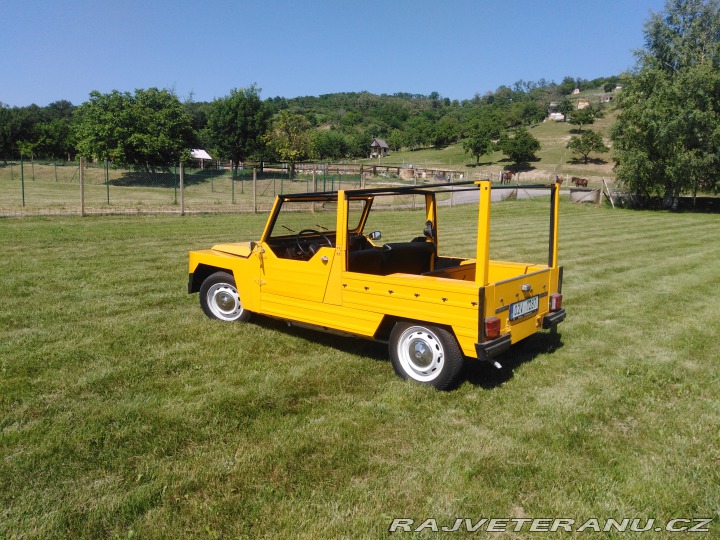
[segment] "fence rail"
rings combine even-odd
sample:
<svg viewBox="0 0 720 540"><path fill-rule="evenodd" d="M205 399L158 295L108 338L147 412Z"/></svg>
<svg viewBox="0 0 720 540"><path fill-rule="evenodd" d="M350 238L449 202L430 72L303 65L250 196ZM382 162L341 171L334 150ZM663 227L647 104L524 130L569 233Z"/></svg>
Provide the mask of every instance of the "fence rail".
<svg viewBox="0 0 720 540"><path fill-rule="evenodd" d="M247 163L235 170L228 164L218 163L204 168L182 167L174 164L142 170L117 169L110 163L67 162L42 162L26 159L0 160L0 217L39 214L86 214L189 212L263 212L269 210L277 194L303 193L357 188L391 184L411 185L459 179L461 174L453 171L421 170L371 165L316 163L298 163L291 178L289 164Z"/></svg>

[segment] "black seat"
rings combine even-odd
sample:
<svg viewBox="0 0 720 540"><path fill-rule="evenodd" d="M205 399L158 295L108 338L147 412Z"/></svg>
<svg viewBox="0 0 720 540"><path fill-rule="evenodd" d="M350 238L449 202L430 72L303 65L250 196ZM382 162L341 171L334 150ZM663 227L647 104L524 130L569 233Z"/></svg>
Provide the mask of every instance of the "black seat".
<svg viewBox="0 0 720 540"><path fill-rule="evenodd" d="M383 254L382 249L373 247L366 249L350 252L348 263L348 270L354 272L365 273L369 274L382 275Z"/></svg>
<svg viewBox="0 0 720 540"><path fill-rule="evenodd" d="M430 270L432 257L435 251L435 245L430 242L401 242L384 244L386 249L383 252L382 275L396 273L421 274Z"/></svg>

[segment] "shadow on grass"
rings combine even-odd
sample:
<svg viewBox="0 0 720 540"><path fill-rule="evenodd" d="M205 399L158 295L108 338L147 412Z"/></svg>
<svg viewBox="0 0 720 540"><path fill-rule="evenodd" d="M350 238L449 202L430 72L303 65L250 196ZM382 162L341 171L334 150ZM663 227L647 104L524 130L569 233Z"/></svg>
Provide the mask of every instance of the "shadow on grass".
<svg viewBox="0 0 720 540"><path fill-rule="evenodd" d="M568 161L568 164L575 165L585 165L589 164L598 165L605 165L609 162L601 158L588 158L587 162L582 158L574 157Z"/></svg>
<svg viewBox="0 0 720 540"><path fill-rule="evenodd" d="M269 329L288 334L310 342L319 343L345 353L358 355L380 361L389 361L387 344L352 336L344 336L297 326L289 325L283 321L259 315L253 315L250 322L265 329Z"/></svg>
<svg viewBox="0 0 720 540"><path fill-rule="evenodd" d="M543 354L550 354L563 346L561 334L550 332L540 332L512 346L510 350L494 358L503 368L499 369L487 362L477 361L473 359L467 360L465 368L465 378L469 383L487 389L495 388L511 380L515 369Z"/></svg>
<svg viewBox="0 0 720 540"><path fill-rule="evenodd" d="M491 364L471 358L466 359L462 377L455 389L466 382L485 389L493 389L512 379L514 370L523 364L533 360L540 355L552 353L563 346L560 333L540 332L515 345L507 352L493 359L503 366L500 370ZM360 338L340 336L295 326L290 326L283 321L261 316L254 316L251 322L265 329L269 329L289 334L311 342L319 343L345 353L357 355L377 361L389 362L388 344Z"/></svg>
<svg viewBox="0 0 720 540"><path fill-rule="evenodd" d="M177 186L179 182L179 172L171 169L164 169L155 171L135 171L123 172L121 178L110 180L109 185L123 187L162 187L171 188ZM184 175L184 182L185 186L201 184L220 177L226 176L227 171L212 169L207 169L198 171L186 171Z"/></svg>
<svg viewBox="0 0 720 540"><path fill-rule="evenodd" d="M489 166L495 165L498 162L492 161L485 161L481 162L479 162L468 164L465 165L469 168L473 168Z"/></svg>

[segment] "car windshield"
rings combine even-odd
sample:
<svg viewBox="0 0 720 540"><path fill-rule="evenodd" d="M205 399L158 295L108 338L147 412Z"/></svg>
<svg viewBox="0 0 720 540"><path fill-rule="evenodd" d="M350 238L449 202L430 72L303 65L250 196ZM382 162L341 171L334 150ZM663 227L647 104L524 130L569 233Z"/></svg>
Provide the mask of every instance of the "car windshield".
<svg viewBox="0 0 720 540"><path fill-rule="evenodd" d="M285 200L279 211L269 238L277 238L296 234L302 230L311 229L324 233L335 232L337 216L337 201L319 200L315 201ZM363 200L351 200L348 219L350 231L358 229L367 202Z"/></svg>

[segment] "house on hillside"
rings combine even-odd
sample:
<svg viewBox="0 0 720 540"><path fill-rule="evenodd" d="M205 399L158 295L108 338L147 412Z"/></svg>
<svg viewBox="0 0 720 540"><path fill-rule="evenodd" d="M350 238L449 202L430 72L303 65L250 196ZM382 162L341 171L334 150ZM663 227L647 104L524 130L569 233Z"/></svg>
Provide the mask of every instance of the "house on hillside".
<svg viewBox="0 0 720 540"><path fill-rule="evenodd" d="M590 102L587 100L583 99L579 99L576 104L577 110L580 110L588 108L590 106Z"/></svg>
<svg viewBox="0 0 720 540"><path fill-rule="evenodd" d="M370 145L370 158L381 157L386 157L389 151L389 147L387 143L382 139L374 138Z"/></svg>

